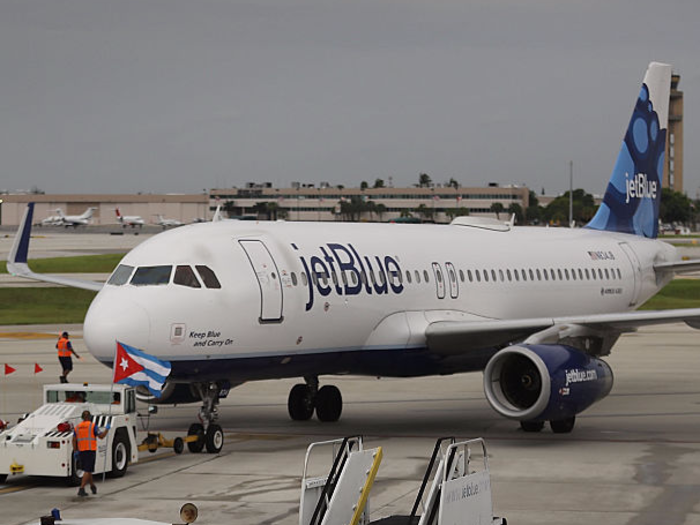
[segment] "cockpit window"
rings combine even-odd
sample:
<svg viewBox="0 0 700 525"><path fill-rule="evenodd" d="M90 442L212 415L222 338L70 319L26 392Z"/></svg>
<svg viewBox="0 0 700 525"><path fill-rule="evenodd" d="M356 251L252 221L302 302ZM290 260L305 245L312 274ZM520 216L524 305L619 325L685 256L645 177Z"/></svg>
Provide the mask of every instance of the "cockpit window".
<svg viewBox="0 0 700 525"><path fill-rule="evenodd" d="M222 288L214 272L207 266L201 265L197 265L196 268L204 283L207 288L213 288L217 289Z"/></svg>
<svg viewBox="0 0 700 525"><path fill-rule="evenodd" d="M198 280L194 272L190 266L184 265L180 265L176 267L174 278L173 280L174 284L195 288L201 288L201 285Z"/></svg>
<svg viewBox="0 0 700 525"><path fill-rule="evenodd" d="M114 272L108 281L108 284L112 285L119 286L123 285L127 283L134 269L133 266L124 265L120 264Z"/></svg>
<svg viewBox="0 0 700 525"><path fill-rule="evenodd" d="M172 270L172 266L146 266L137 268L137 269L129 283L136 286L153 285L167 285L169 282Z"/></svg>

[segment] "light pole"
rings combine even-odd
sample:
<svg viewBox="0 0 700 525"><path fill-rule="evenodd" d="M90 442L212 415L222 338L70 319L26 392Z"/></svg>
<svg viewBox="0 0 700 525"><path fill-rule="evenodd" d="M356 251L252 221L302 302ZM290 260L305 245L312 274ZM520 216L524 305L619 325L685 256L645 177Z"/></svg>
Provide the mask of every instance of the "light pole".
<svg viewBox="0 0 700 525"><path fill-rule="evenodd" d="M569 161L570 174L569 209L569 227L572 228L574 227L573 218L573 161Z"/></svg>

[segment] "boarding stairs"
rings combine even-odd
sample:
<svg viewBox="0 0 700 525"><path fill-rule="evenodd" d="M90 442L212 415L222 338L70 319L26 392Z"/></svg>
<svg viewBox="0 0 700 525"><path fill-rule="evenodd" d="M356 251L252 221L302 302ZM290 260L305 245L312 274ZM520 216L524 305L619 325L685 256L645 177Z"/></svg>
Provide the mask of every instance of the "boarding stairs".
<svg viewBox="0 0 700 525"><path fill-rule="evenodd" d="M493 516L489 467L485 442L481 438L459 442L453 437L439 438L436 442L427 468L410 514L392 516L373 521L369 521L369 493L382 457L382 448L364 450L362 437L357 436L311 444L307 449L302 484L299 525L506 525L507 520ZM332 465L327 475L310 476L311 455L321 448L331 449Z"/></svg>

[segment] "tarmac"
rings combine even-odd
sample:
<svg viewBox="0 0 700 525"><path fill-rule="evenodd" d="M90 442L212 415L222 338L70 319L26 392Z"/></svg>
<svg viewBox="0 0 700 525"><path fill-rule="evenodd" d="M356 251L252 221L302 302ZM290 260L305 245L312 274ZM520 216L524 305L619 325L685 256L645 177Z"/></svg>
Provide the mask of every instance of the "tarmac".
<svg viewBox="0 0 700 525"><path fill-rule="evenodd" d="M199 506L198 524L297 524L302 470L306 448L312 442L352 435L363 435L367 447L382 446L384 457L370 497L371 519L410 512L434 443L440 436L483 437L488 445L495 515L506 517L511 524L700 525L700 340L698 332L682 324L649 327L622 336L607 359L616 375L612 394L580 415L571 435L554 435L548 428L538 434L523 434L517 423L500 418L484 399L481 373L411 379L382 379L346 376L321 378L321 384L337 384L344 397L343 415L338 423L291 422L286 407L288 392L296 381L283 380L248 383L232 390L219 408L226 441L221 454L176 454L166 449L143 454L123 478L98 483L99 494L82 500L60 479L13 476L0 486L0 525L34 524L54 507L66 518L129 517L173 523L179 521L179 507L189 501ZM0 361L17 369L11 375L0 375L0 418L12 421L40 406L42 385L57 382L60 369L53 349L58 333L67 329L82 360L76 362L71 381L110 383L111 371L95 361L84 346L81 325L0 326ZM126 251L147 236L50 233L32 238L31 257ZM172 437L185 434L199 407L195 405L161 406L158 413L142 423L138 435L145 436L145 427ZM10 250L8 241L0 237L0 257ZM34 364L41 365L44 371L34 375Z"/></svg>
<svg viewBox="0 0 700 525"><path fill-rule="evenodd" d="M99 493L82 501L60 479L14 476L0 487L0 524L9 525L36 523L38 517L57 507L68 518L129 517L176 523L180 506L189 500L200 508L199 524L297 524L304 451L311 442L351 435L364 435L366 447L382 446L384 456L370 499L371 518L409 513L437 436L484 437L488 446L495 513L516 524L700 524L700 358L697 332L681 324L646 328L621 338L608 360L616 374L612 394L580 415L571 435L554 435L547 429L538 434L524 434L514 422L503 419L488 407L482 391L481 373L413 379L384 379L353 377L323 377L320 381L338 385L344 397L343 415L338 423L292 422L287 415L287 393L295 381L284 380L247 383L233 390L219 408L227 442L219 455L185 453L179 456L166 449L140 455L145 460L130 466L125 477L98 483ZM0 362L12 365L18 371L0 378L0 418L12 421L40 404L42 384L57 382L59 370L54 348L57 332L68 329L82 361L76 361L70 380L109 383L112 372L95 361L83 345L80 325L0 327ZM189 424L196 420L197 404L162 408L150 419L149 428L171 437L185 434ZM35 362L44 370L34 375Z"/></svg>

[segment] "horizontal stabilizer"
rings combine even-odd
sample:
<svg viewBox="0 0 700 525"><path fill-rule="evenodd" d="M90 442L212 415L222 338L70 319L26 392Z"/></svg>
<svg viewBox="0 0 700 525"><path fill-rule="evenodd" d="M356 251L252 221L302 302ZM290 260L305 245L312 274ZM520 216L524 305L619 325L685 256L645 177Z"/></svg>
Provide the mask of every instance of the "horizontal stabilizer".
<svg viewBox="0 0 700 525"><path fill-rule="evenodd" d="M689 260L685 261L680 261L664 263L654 264L654 270L659 272L687 273L696 271L700 271L700 260Z"/></svg>

